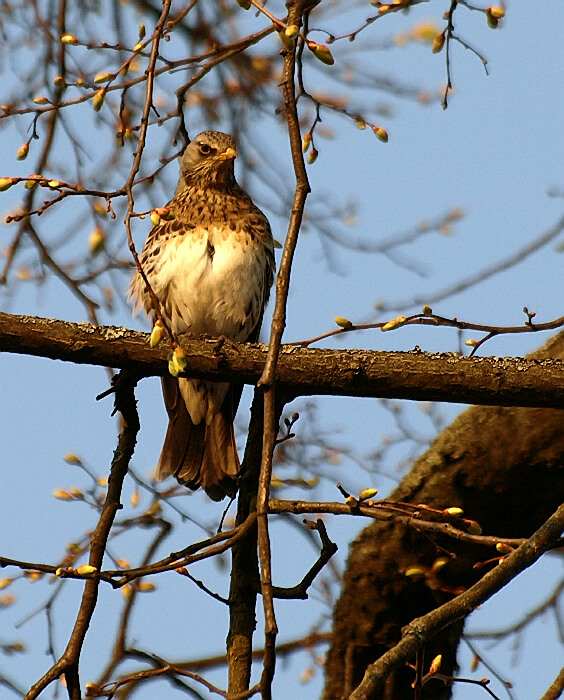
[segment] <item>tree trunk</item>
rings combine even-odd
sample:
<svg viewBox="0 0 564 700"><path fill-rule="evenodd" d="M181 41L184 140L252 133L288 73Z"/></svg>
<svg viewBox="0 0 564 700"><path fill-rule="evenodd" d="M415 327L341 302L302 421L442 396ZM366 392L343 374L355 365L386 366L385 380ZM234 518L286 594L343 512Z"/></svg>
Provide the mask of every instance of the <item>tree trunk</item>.
<svg viewBox="0 0 564 700"><path fill-rule="evenodd" d="M550 409L471 407L438 436L391 495L391 499L443 508L455 506L463 509L466 517L478 521L484 534L506 537L529 537L564 500L564 411ZM495 557L495 550L462 543L446 537L434 539L398 524L375 522L362 531L351 545L342 593L334 612L333 643L328 656L323 700L345 699L362 679L366 667L401 639L401 628L414 618L425 614L453 596L453 591L473 584L487 569L473 569L473 563ZM461 624L443 631L425 651L425 672L436 653L443 656L441 672L449 674L456 669L456 649L462 628ZM389 678L384 696L374 700L413 700L414 671L406 666ZM564 358L564 334L560 334L534 354L535 358L553 357ZM423 687L423 700L447 700L452 692L439 681L432 681ZM433 562L445 555L445 551L455 556L435 574L428 573ZM404 575L409 567L418 567L428 574L416 577Z"/></svg>

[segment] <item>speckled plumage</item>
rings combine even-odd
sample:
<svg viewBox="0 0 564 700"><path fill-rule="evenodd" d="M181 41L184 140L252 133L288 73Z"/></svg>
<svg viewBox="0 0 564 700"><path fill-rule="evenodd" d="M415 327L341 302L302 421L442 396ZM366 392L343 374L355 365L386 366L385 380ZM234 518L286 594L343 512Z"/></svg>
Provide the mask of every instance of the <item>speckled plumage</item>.
<svg viewBox="0 0 564 700"><path fill-rule="evenodd" d="M141 265L162 306L162 312L174 333L190 332L195 335L224 336L234 341L256 341L274 274L273 240L268 220L235 181L233 163L236 153L233 138L220 132L207 131L195 137L181 157L180 176L175 197L167 204L175 219L160 222L150 232L140 257ZM157 470L157 478L164 478L171 474L192 489L202 486L211 498L218 500L235 493L239 463L234 438L233 421L243 385L163 377L163 391L169 418L169 424ZM152 315L151 303L141 276L136 272L129 290L137 308L142 307Z"/></svg>

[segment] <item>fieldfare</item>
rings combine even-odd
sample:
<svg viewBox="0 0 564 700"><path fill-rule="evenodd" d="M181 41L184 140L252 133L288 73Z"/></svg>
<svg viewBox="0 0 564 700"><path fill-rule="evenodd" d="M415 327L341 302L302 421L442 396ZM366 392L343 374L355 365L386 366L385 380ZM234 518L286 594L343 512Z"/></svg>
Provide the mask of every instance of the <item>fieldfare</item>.
<svg viewBox="0 0 564 700"><path fill-rule="evenodd" d="M224 337L237 342L257 342L264 309L269 297L275 269L272 234L268 220L237 183L234 175L235 143L231 135L207 130L193 139L180 159L180 175L174 198L167 205L174 218L160 221L149 233L140 258L142 268L161 305L162 314L174 334L188 332L196 336ZM240 465L236 447L233 422L242 391L242 383L215 382L164 376L162 383L169 424L157 468L157 478L162 479L171 474L191 489L203 487L210 498L217 501L235 494ZM154 318L154 312L143 278L137 271L130 285L130 297L135 300L135 310L141 307Z"/></svg>

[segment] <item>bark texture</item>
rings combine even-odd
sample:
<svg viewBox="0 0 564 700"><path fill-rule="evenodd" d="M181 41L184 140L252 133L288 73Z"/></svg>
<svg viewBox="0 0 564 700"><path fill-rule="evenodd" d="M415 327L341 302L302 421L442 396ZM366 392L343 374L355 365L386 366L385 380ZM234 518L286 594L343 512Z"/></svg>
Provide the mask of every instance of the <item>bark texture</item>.
<svg viewBox="0 0 564 700"><path fill-rule="evenodd" d="M463 508L465 516L478 521L484 533L502 537L529 537L564 500L564 411L551 409L472 407L459 416L434 442L392 494L393 499L442 508L457 506ZM414 618L425 614L450 598L454 588L471 586L486 569L474 570L473 563L496 556L495 550L420 534L399 524L375 522L363 531L351 545L342 594L334 612L333 644L329 652L323 700L335 700L347 697L362 678L367 666L400 640L402 627ZM440 652L443 656L442 672L449 673L456 668L456 649L462 625L457 625L443 631L425 651L426 670L431 659ZM413 700L413 670L405 667L388 678L385 694L374 700ZM440 575L417 578L407 577L404 571L413 566L430 567L444 552L441 547L455 555L440 571ZM535 354L535 358L564 357L564 334L560 334ZM423 687L423 700L445 700L451 696L450 689L437 680Z"/></svg>

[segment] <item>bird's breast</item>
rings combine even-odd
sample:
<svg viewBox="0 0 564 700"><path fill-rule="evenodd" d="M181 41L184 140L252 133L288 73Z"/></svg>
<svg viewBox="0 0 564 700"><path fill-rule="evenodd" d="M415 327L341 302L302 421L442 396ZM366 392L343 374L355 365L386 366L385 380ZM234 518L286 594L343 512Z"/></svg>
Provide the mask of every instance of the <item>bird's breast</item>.
<svg viewBox="0 0 564 700"><path fill-rule="evenodd" d="M258 320L262 309L264 294L263 286L265 257L250 236L241 231L234 231L227 226L211 226L206 229L197 228L189 235L174 238L169 242L170 248L167 255L173 268L168 296L171 308L171 321L175 332L189 331L195 334L224 335L236 341L246 339Z"/></svg>

